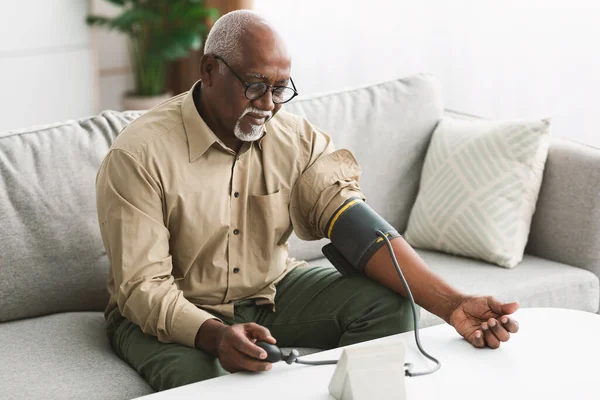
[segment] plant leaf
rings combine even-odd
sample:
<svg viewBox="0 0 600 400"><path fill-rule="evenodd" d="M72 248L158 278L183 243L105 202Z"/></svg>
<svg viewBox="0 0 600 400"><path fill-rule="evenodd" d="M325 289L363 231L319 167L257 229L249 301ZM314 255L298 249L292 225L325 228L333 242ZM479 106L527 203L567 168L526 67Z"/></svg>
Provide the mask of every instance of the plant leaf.
<svg viewBox="0 0 600 400"><path fill-rule="evenodd" d="M173 31L166 35L152 37L150 47L147 51L154 57L161 57L165 60L174 60L185 57L193 50L199 49L202 44L202 36L197 31L181 29L181 30Z"/></svg>
<svg viewBox="0 0 600 400"><path fill-rule="evenodd" d="M120 15L113 19L113 23L117 28L122 29L126 29L128 30L134 28L136 24L146 23L150 23L159 22L161 18L159 14L155 12L149 10L143 9L130 9L121 13Z"/></svg>
<svg viewBox="0 0 600 400"><path fill-rule="evenodd" d="M125 5L126 1L127 0L105 0L108 2L116 5L123 6Z"/></svg>
<svg viewBox="0 0 600 400"><path fill-rule="evenodd" d="M190 22L203 23L206 18L213 18L216 14L218 17L218 10L214 8L207 8L203 6L195 6L178 4L174 4L169 10L168 15L168 20L176 20Z"/></svg>
<svg viewBox="0 0 600 400"><path fill-rule="evenodd" d="M101 16L88 15L86 19L87 24L93 26L99 26L107 28L109 30L117 29L118 30L124 30L114 24L114 19L109 18Z"/></svg>

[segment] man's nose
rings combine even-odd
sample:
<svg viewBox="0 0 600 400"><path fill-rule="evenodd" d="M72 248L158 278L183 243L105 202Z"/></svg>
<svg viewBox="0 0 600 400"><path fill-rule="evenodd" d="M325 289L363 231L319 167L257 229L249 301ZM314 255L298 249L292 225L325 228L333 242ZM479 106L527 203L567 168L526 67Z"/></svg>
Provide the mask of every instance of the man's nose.
<svg viewBox="0 0 600 400"><path fill-rule="evenodd" d="M270 112L271 111L275 108L275 104L273 103L272 92L271 90L267 90L267 92L261 97L255 100L254 101L256 107L264 111Z"/></svg>

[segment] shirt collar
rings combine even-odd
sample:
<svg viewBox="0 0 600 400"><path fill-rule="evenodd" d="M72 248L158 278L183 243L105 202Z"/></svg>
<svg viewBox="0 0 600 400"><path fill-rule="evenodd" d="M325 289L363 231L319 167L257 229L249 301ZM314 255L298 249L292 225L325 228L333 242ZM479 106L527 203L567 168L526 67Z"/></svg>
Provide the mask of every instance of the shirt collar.
<svg viewBox="0 0 600 400"><path fill-rule="evenodd" d="M217 137L202 118L198 112L194 102L194 91L200 89L201 81L197 81L192 88L185 96L182 103L182 116L189 149L189 161L193 162L201 156L216 142L225 148L225 146ZM267 134L267 123L263 128L263 134L257 142L259 149L262 150L263 142Z"/></svg>
<svg viewBox="0 0 600 400"><path fill-rule="evenodd" d="M266 124L265 125L265 126L262 137L258 140L258 146L261 151L262 151L263 142L265 138L267 133Z"/></svg>
<svg viewBox="0 0 600 400"><path fill-rule="evenodd" d="M268 131L267 127L269 124L272 118L264 124L263 129L263 133L261 137L256 141L256 145L257 144L259 149L262 151L263 147L263 143L265 139L268 135L267 136Z"/></svg>
<svg viewBox="0 0 600 400"><path fill-rule="evenodd" d="M220 142L216 136L201 117L196 108L194 101L194 91L198 89L201 82L197 81L192 88L185 96L182 103L182 117L189 148L189 161L193 162L201 156L216 142Z"/></svg>

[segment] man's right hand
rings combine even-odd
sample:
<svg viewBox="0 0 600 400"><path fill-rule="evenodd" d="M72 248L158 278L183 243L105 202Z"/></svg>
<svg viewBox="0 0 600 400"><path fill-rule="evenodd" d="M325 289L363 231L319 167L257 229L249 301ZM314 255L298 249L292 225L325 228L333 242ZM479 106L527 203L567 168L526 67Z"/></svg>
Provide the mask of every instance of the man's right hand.
<svg viewBox="0 0 600 400"><path fill-rule="evenodd" d="M255 323L235 324L237 325L227 326L216 320L209 320L204 322L197 334L196 341L196 347L218 358L223 368L230 372L236 372L244 370L257 372L270 370L273 364L260 360L267 357L266 351L255 345L255 341L264 341L274 344L277 342L271 335L268 329Z"/></svg>

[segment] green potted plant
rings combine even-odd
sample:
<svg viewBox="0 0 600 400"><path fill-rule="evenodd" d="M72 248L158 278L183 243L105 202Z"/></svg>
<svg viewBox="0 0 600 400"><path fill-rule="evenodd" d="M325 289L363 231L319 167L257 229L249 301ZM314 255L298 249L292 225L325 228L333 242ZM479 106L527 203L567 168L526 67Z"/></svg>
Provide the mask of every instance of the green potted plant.
<svg viewBox="0 0 600 400"><path fill-rule="evenodd" d="M188 56L190 52L201 48L208 32L206 20L218 18L218 11L214 8L207 7L204 0L105 0L123 9L116 17L88 15L87 24L95 26L99 26L126 34L129 39L130 59L135 81L135 89L123 95L123 109L148 109L170 97L166 86L169 62Z"/></svg>

